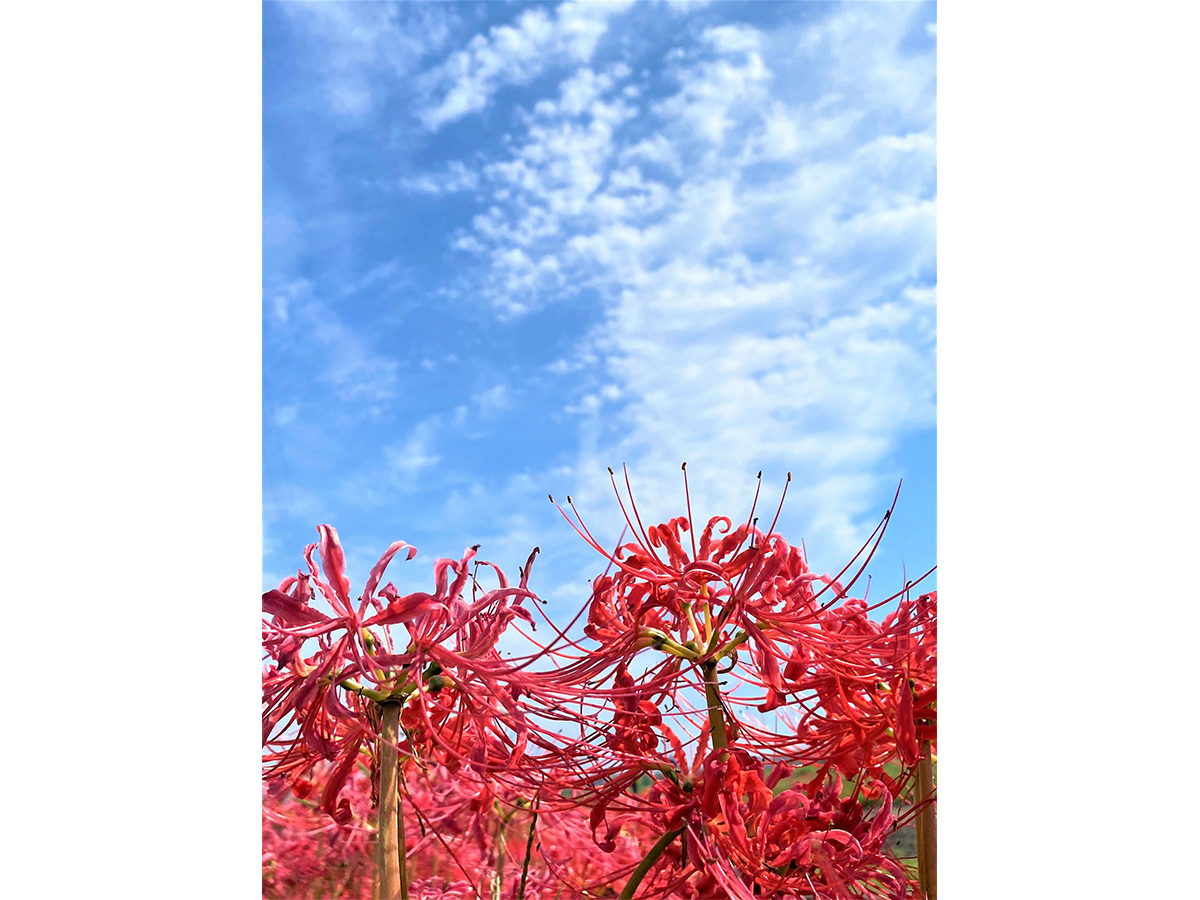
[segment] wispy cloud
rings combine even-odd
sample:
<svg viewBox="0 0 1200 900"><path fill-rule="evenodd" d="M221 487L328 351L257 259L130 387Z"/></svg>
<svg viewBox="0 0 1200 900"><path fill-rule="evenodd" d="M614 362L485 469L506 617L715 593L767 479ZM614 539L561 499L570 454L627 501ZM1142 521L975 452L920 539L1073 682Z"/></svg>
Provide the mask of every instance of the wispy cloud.
<svg viewBox="0 0 1200 900"><path fill-rule="evenodd" d="M452 4L332 3L286 3L278 5L305 38L321 46L321 52L315 55L323 78L325 103L331 112L357 122L376 109L390 94L396 81L415 71L424 56L438 52L450 37L458 21Z"/></svg>
<svg viewBox="0 0 1200 900"><path fill-rule="evenodd" d="M612 16L621 12L630 5L630 0L613 0L609 2L588 2L569 0L550 11L538 6L524 11L512 25L493 26L486 35L476 35L464 49L454 53L422 78L421 85L432 99L419 116L427 128L435 130L466 115L482 110L498 90L507 85L528 83L548 68L573 63L585 62L590 59Z"/></svg>
<svg viewBox="0 0 1200 900"><path fill-rule="evenodd" d="M313 285L304 278L268 293L263 298L271 319L268 340L273 345L290 346L292 353L305 353L312 362L310 369L317 381L329 387L342 402L358 401L377 402L392 399L397 393L399 363L396 358L379 352L370 337L358 328L348 324L338 313L335 306L318 298ZM343 296L351 296L358 290L394 275L394 268L386 264L367 274L359 283L351 284L339 293ZM285 406L276 419L276 424L287 425L296 418Z"/></svg>
<svg viewBox="0 0 1200 900"><path fill-rule="evenodd" d="M412 192L433 195L452 193L475 189L479 184L479 174L466 166L463 162L455 160L449 163L444 171L435 173L429 172L412 177L405 177L400 180L401 187Z"/></svg>
<svg viewBox="0 0 1200 900"><path fill-rule="evenodd" d="M320 377L334 388L339 399L346 401L359 399L386 400L395 397L398 379L398 360L375 352L367 339L357 330L346 325L328 306L314 302L303 307L302 311L306 324L310 325L312 338L323 347L324 366Z"/></svg>
<svg viewBox="0 0 1200 900"><path fill-rule="evenodd" d="M402 476L408 476L434 465L441 459L433 450L432 446L440 426L440 417L432 417L415 426L405 439L385 449L385 458L391 470Z"/></svg>
<svg viewBox="0 0 1200 900"><path fill-rule="evenodd" d="M478 394L473 398L483 418L495 418L513 406L514 401L511 390L507 384L496 384Z"/></svg>

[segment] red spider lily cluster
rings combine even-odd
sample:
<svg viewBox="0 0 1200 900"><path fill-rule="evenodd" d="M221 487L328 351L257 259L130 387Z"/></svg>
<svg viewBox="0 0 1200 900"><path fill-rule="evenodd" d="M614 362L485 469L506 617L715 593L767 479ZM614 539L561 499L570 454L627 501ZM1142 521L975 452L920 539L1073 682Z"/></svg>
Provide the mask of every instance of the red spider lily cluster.
<svg viewBox="0 0 1200 900"><path fill-rule="evenodd" d="M532 900L576 900L607 895L614 871L632 872L657 837L649 823L634 824L619 837L611 854L579 852L591 840L586 810L541 811L532 830L533 810L517 798L491 799L482 779L467 770L452 774L440 765L407 769L405 780L405 831L410 837L406 851L410 897L434 899L517 896L524 880L523 896ZM376 863L373 848L371 758L364 749L342 792L353 814L343 826L334 821L312 799L334 769L331 763L317 764L312 778L291 787L285 780L266 783L263 794L263 897L272 900L318 897L372 898Z"/></svg>
<svg viewBox="0 0 1200 900"><path fill-rule="evenodd" d="M850 564L833 576L811 572L804 551L770 528L760 529L752 511L742 525L718 516L697 529L688 514L645 528L631 496L617 493L632 539L609 552L595 539L568 499L567 521L608 561L583 612L582 636L551 623L528 584L536 547L514 586L498 566L476 558L477 547L434 564L434 590L402 594L382 576L405 542L390 546L353 599L337 532L326 525L305 552L306 567L263 596L265 774L271 800L264 809L264 895L278 896L334 859L348 897L370 889L367 874L389 862L372 848L371 811L378 807L380 749L386 743L398 755L403 896L694 898L935 898L931 777L936 745L936 592L915 596L911 586L874 604L850 594L887 529L891 509ZM892 832L914 819L922 842L920 878L889 849ZM296 831L324 835L326 855L301 854L306 863L282 862ZM527 656L502 658L497 641L512 631L538 648ZM384 741L381 715L398 710L397 738ZM319 594L334 612L325 614L309 603Z"/></svg>

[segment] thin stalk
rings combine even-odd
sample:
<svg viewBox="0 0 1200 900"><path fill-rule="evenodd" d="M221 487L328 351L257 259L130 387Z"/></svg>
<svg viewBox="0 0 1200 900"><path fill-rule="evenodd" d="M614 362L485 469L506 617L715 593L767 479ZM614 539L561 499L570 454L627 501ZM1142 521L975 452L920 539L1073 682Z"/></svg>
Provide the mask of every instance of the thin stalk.
<svg viewBox="0 0 1200 900"><path fill-rule="evenodd" d="M491 900L500 900L502 892L505 862L507 854L507 840L506 830L507 820L497 811L497 824L493 844L492 854L495 858L494 867L490 882L490 894Z"/></svg>
<svg viewBox="0 0 1200 900"><path fill-rule="evenodd" d="M668 845L678 836L682 833L683 829L679 829L664 834L650 850L635 870L617 900L632 900L633 896L641 882Z"/></svg>
<svg viewBox="0 0 1200 900"><path fill-rule="evenodd" d="M396 815L398 843L398 864L400 880L400 894L401 900L409 900L409 874L407 870L407 862L405 826L402 798L398 795L397 800L397 811ZM403 772L398 763L398 779L403 777Z"/></svg>
<svg viewBox="0 0 1200 900"><path fill-rule="evenodd" d="M533 809L532 818L530 824L522 871L518 893L516 900L524 900L528 871L535 838L535 831L540 805L540 795L538 798L538 805Z"/></svg>
<svg viewBox="0 0 1200 900"><path fill-rule="evenodd" d="M719 691L717 665L715 660L702 665L704 676L706 698L712 739L714 748L723 749L728 747L728 738Z"/></svg>
<svg viewBox="0 0 1200 900"><path fill-rule="evenodd" d="M935 804L930 799L934 792L933 775L933 767L930 741L924 741L921 748L922 756L917 765L917 796L915 801L919 804L929 800L920 810L916 820L918 867L918 880L927 900L937 900L937 849Z"/></svg>
<svg viewBox="0 0 1200 900"><path fill-rule="evenodd" d="M378 851L377 856L379 887L379 900L407 900L405 886L401 874L402 847L398 822L399 807L397 742L401 703L383 703L381 707L381 729L378 743L379 777Z"/></svg>

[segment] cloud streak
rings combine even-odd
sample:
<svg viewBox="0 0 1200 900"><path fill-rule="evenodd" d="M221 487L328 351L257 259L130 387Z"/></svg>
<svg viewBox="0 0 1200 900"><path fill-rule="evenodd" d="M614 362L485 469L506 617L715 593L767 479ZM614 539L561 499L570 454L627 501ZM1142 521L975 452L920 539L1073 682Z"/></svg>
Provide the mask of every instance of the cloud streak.
<svg viewBox="0 0 1200 900"><path fill-rule="evenodd" d="M512 25L500 25L472 38L465 48L452 54L422 78L421 86L432 99L419 115L424 125L432 131L485 108L495 93L505 86L526 84L549 68L589 60L607 28L609 17L622 13L630 4L630 0L612 0L608 2L587 2L568 0L550 11L540 6L525 10Z"/></svg>

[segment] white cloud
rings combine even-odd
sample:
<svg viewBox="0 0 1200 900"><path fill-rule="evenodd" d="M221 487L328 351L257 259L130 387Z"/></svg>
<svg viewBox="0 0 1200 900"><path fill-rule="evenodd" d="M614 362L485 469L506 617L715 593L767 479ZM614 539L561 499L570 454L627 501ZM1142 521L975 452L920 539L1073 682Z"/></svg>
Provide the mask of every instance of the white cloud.
<svg viewBox="0 0 1200 900"><path fill-rule="evenodd" d="M677 175L682 173L679 155L674 145L665 135L658 133L653 136L621 150L619 158L623 161L639 159L660 165Z"/></svg>
<svg viewBox="0 0 1200 900"><path fill-rule="evenodd" d="M300 311L308 328L307 332L315 342L323 347L321 357L325 365L319 377L333 388L340 400L387 400L395 396L398 379L398 363L396 359L376 353L367 338L346 324L326 304L313 300L304 305Z"/></svg>
<svg viewBox="0 0 1200 900"><path fill-rule="evenodd" d="M544 116L563 115L569 117L578 116L593 109L595 102L603 95L609 92L615 84L629 75L630 69L621 63L599 74L586 67L579 70L560 84L558 101L545 100L539 101L534 108L534 114Z"/></svg>
<svg viewBox="0 0 1200 900"><path fill-rule="evenodd" d="M463 116L482 110L498 90L507 85L527 83L549 67L588 61L608 26L608 19L629 7L630 0L611 2L585 2L569 0L554 9L552 14L542 7L525 10L513 24L493 27L486 36L477 34L464 49L456 52L421 78L425 91L435 97L419 114L423 124L432 131Z"/></svg>
<svg viewBox="0 0 1200 900"><path fill-rule="evenodd" d="M547 368L553 373L581 372L585 387L563 405L578 418L580 447L571 492L598 511L612 507L605 466L629 462L655 516L678 515L682 494L677 467L687 459L695 498L711 514L746 511L758 468L773 470L776 493L786 468L795 472L790 511L832 555L854 552L892 477L880 467L904 433L935 423L933 288L918 286L934 264L935 199L934 58L900 50L914 8L846 7L804 33L811 82L835 86L830 94L797 93L795 39L736 25L705 31L706 53L682 52L672 72L679 90L646 109L653 129L626 140L618 129L640 110L586 66L560 83L558 98L538 104L508 156L487 169L506 190L475 223L474 238L491 264L484 294L511 315L590 286L605 300L604 316L574 358L560 359ZM554 259L552 277L539 277L537 260Z"/></svg>
<svg viewBox="0 0 1200 900"><path fill-rule="evenodd" d="M435 416L421 422L412 429L404 439L391 445L384 450L384 457L388 466L392 472L402 476L410 476L437 463L441 457L434 452L432 447L440 427L440 418Z"/></svg>
<svg viewBox="0 0 1200 900"><path fill-rule="evenodd" d="M320 3L284 3L278 7L311 40L319 42L325 50L320 56L320 69L325 81L326 99L333 113L356 121L377 107L398 79L408 79L426 54L439 52L450 36L456 17L450 4Z"/></svg>
<svg viewBox="0 0 1200 900"><path fill-rule="evenodd" d="M703 32L702 39L719 51L730 53L754 51L759 50L761 46L761 40L759 32L751 26L738 24L740 25L725 25L709 28Z"/></svg>
<svg viewBox="0 0 1200 900"><path fill-rule="evenodd" d="M347 298L368 288L384 284L391 286L409 282L410 276L403 268L398 260L388 260L373 267L362 276L354 280L339 291L336 296L339 300Z"/></svg>
<svg viewBox="0 0 1200 900"><path fill-rule="evenodd" d="M913 65L913 58L900 47L908 34L915 13L920 11L917 5L893 4L849 4L839 7L836 14L809 27L799 42L799 49L807 57L822 66L821 74L830 91L847 90L874 108L904 114L918 113L921 106L932 103L936 77L933 53L928 54L931 65Z"/></svg>
<svg viewBox="0 0 1200 900"><path fill-rule="evenodd" d="M760 43L757 31L747 26L723 26L705 32L705 39L724 57L674 69L673 74L680 84L680 91L654 108L661 117L687 123L693 136L717 147L722 146L727 132L748 109L760 105L766 97L770 73L756 49Z"/></svg>
<svg viewBox="0 0 1200 900"><path fill-rule="evenodd" d="M479 172L469 168L461 161L450 161L444 171L435 173L431 172L401 179L400 184L403 189L418 193L437 195L472 190L479 186Z"/></svg>
<svg viewBox="0 0 1200 900"><path fill-rule="evenodd" d="M506 384L497 384L476 395L472 398L484 418L496 418L501 413L511 408L514 402L511 389Z"/></svg>
<svg viewBox="0 0 1200 900"><path fill-rule="evenodd" d="M310 290L311 284L305 279L298 279L266 294L269 298L273 315L276 321L281 324L288 324L291 306L294 301Z"/></svg>
<svg viewBox="0 0 1200 900"><path fill-rule="evenodd" d="M384 446L373 460L352 470L339 484L338 498L345 506L361 510L388 506L419 491L437 487L445 490L448 480L445 467L437 465L444 460L438 444L445 442L447 432L461 427L466 421L467 409L460 406L451 411L435 413L420 420L398 439ZM427 531L429 526L420 526Z"/></svg>
<svg viewBox="0 0 1200 900"><path fill-rule="evenodd" d="M278 408L272 417L274 424L281 427L285 426L296 420L300 407L300 403L293 403Z"/></svg>

